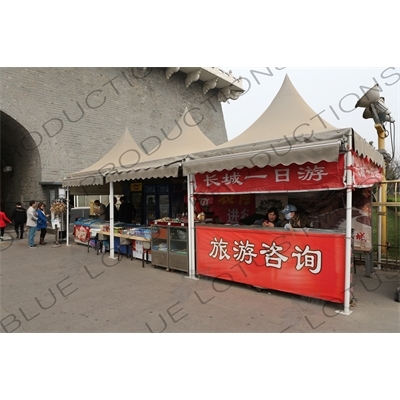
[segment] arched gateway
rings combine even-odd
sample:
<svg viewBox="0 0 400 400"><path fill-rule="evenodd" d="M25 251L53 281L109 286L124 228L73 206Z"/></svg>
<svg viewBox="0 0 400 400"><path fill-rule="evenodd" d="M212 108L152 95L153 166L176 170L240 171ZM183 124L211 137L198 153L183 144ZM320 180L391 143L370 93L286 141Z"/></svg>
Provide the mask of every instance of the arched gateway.
<svg viewBox="0 0 400 400"><path fill-rule="evenodd" d="M84 169L97 161L114 146L126 127L139 146L150 137L158 137L162 140L174 127L186 108L207 138L217 145L227 141L227 135L220 102L238 98L238 94L243 91L240 81L217 68L193 67L137 68L0 68L1 154L1 206L9 214L17 200L27 205L30 199L43 200L49 204L58 194L62 179L66 174Z"/></svg>

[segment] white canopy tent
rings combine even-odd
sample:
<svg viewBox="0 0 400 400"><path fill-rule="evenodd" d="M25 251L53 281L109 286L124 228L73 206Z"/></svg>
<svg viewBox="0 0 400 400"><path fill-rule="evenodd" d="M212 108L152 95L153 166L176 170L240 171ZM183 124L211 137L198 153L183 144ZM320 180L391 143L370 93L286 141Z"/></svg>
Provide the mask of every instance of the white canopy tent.
<svg viewBox="0 0 400 400"><path fill-rule="evenodd" d="M193 199L194 189L194 174L208 172L227 170L234 168L276 166L280 164L287 165L295 163L300 165L306 162L317 163L321 161L333 162L338 161L339 153L346 153L346 251L344 308L342 314L350 315L350 287L352 208L353 172L353 150L361 157L365 157L381 168L384 164L383 156L355 132L352 128L338 129L326 122L311 109L301 97L290 81L287 75L280 90L270 105L257 121L239 136L211 151L189 155L183 163L183 174L188 176L188 183L193 182L188 189L188 198ZM189 217L193 214L194 206L193 202L191 213L189 209ZM191 234L188 240L193 240L195 234ZM192 263L196 262L193 255ZM194 250L194 240L191 244Z"/></svg>
<svg viewBox="0 0 400 400"><path fill-rule="evenodd" d="M80 171L71 174L63 179L62 185L67 188L67 193L70 187L103 187L105 183L105 175L109 184L109 202L113 204L114 190L114 182L128 180L171 176L177 178L181 159L180 155L188 152L205 151L216 147L202 132L186 107L183 114L172 130L162 141L158 139L159 144L147 153L135 141L130 134L128 128L110 151L94 164ZM113 243L114 208L110 206L110 217L111 231L110 242ZM110 247L110 257L114 259L114 249ZM67 246L69 236L67 226ZM96 193L96 189L90 192Z"/></svg>
<svg viewBox="0 0 400 400"><path fill-rule="evenodd" d="M344 131L335 127L326 121L308 105L298 92L287 75L286 75L279 91L262 115L247 129L235 138L217 147L217 149L228 149L242 145L250 145L270 140L283 139L289 143L305 143L324 140L328 140L337 134ZM354 148L358 155L365 157L367 156L377 164L383 167L383 157L367 142L361 136L354 132ZM316 139L316 133L318 133L318 139Z"/></svg>

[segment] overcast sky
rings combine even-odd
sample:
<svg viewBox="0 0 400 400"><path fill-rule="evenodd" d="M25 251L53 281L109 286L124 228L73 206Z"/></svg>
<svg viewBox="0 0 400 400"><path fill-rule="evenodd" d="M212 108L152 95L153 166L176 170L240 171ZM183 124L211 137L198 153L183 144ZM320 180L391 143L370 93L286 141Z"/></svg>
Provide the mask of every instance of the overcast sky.
<svg viewBox="0 0 400 400"><path fill-rule="evenodd" d="M306 68L258 67L244 69L228 67L220 67L226 71L232 70L234 77L238 78L240 76L246 78L242 83L247 92L237 100L223 103L223 108L229 140L236 137L257 120L270 104L278 92L287 74L296 89L310 107L317 113L324 111L320 116L332 125L338 128L351 127L369 142L373 141L375 147L378 148L377 133L372 119L365 120L362 116L364 109L354 107L358 99L371 87L378 83L382 89L381 96L385 98L386 105L390 110L396 126L400 123L400 67L364 68ZM393 136L385 139L385 148L391 154ZM400 127L396 133L397 139L396 148L400 148ZM389 123L385 126L389 131ZM258 72L262 72L269 75L264 75Z"/></svg>

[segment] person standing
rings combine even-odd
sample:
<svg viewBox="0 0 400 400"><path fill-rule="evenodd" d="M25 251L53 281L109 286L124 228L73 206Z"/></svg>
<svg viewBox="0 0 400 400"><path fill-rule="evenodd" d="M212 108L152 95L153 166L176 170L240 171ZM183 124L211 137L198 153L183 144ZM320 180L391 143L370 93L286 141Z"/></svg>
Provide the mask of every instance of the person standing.
<svg viewBox="0 0 400 400"><path fill-rule="evenodd" d="M5 228L7 224L7 223L11 224L11 220L9 219L8 218L4 212L0 210L0 241L1 241L5 240L3 239Z"/></svg>
<svg viewBox="0 0 400 400"><path fill-rule="evenodd" d="M26 209L22 207L21 202L17 202L15 208L12 213L11 218L14 224L14 228L16 233L16 239L23 239L23 234L25 226L27 220L27 216Z"/></svg>
<svg viewBox="0 0 400 400"><path fill-rule="evenodd" d="M118 221L118 210L116 206L117 200L117 198L115 197L113 198L114 208L114 221ZM106 207L106 214L105 219L106 221L110 221L110 202Z"/></svg>
<svg viewBox="0 0 400 400"><path fill-rule="evenodd" d="M132 203L127 202L125 197L121 195L120 200L121 204L118 213L120 223L121 222L131 224L134 219L136 215L136 210Z"/></svg>
<svg viewBox="0 0 400 400"><path fill-rule="evenodd" d="M98 200L95 200L94 203L98 211L96 214L100 219L105 220L106 220L106 206Z"/></svg>
<svg viewBox="0 0 400 400"><path fill-rule="evenodd" d="M28 235L28 239L29 247L32 248L36 248L38 247L34 244L34 240L37 227L37 221L38 219L36 209L36 201L32 199L29 203L30 206L27 211L27 220L26 224L29 229Z"/></svg>
<svg viewBox="0 0 400 400"><path fill-rule="evenodd" d="M47 243L43 241L47 233L47 222L48 224L47 217L50 216L45 214L45 204L41 201L38 205L37 214L38 218L37 223L37 230L40 230L40 245L46 245Z"/></svg>

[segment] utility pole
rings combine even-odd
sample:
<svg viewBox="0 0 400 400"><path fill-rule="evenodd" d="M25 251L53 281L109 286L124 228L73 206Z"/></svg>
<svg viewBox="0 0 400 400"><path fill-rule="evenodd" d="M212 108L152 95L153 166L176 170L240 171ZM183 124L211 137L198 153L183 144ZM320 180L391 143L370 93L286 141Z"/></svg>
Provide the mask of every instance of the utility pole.
<svg viewBox="0 0 400 400"><path fill-rule="evenodd" d="M379 202L384 205L379 206L378 216L379 224L379 232L378 237L379 237L378 260L380 263L381 259L381 255L387 255L387 209L386 205L387 199L386 169L386 168L386 159L385 164L383 168L383 173L382 173L384 182L381 185L379 189ZM379 123L374 125L378 135L378 149L382 154L386 151L385 146L386 132L383 126Z"/></svg>
<svg viewBox="0 0 400 400"><path fill-rule="evenodd" d="M378 236L378 261L380 264L382 252L385 256L387 253L387 209L386 205L387 201L386 165L387 159L385 156L386 152L385 145L385 140L387 136L385 127L384 127L387 122L394 124L395 120L391 116L390 110L386 107L384 98L380 96L380 89L379 84L376 84L356 103L355 108L360 107L365 108L363 114L363 118L366 119L372 118L375 122L375 126L378 136L378 150L384 158L383 177L383 182L380 187L379 192L379 203L380 203L378 215L379 219Z"/></svg>

